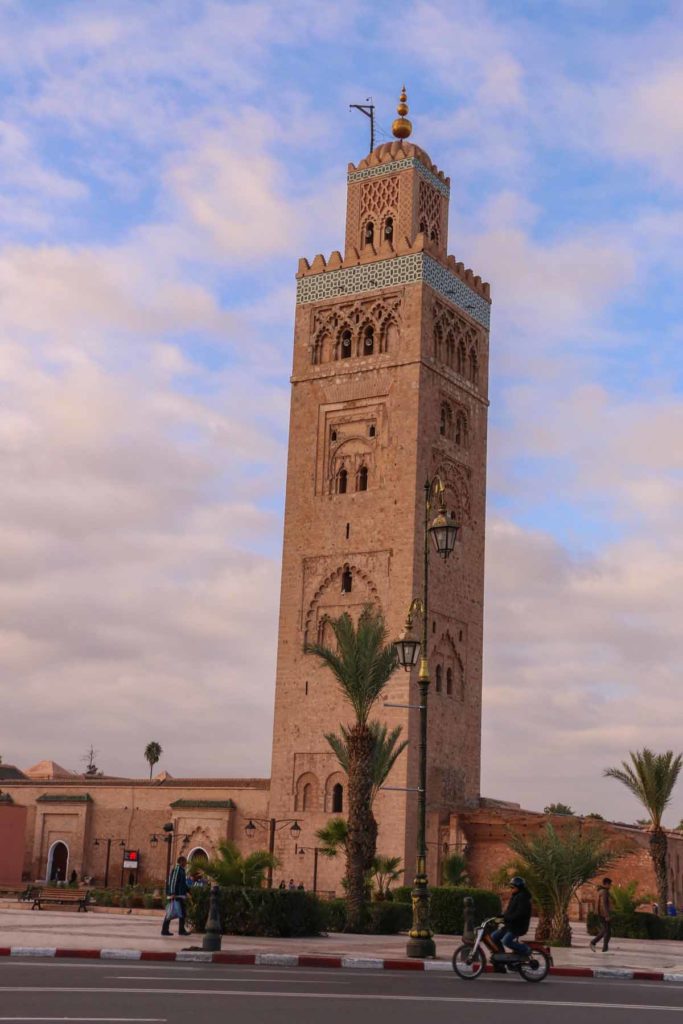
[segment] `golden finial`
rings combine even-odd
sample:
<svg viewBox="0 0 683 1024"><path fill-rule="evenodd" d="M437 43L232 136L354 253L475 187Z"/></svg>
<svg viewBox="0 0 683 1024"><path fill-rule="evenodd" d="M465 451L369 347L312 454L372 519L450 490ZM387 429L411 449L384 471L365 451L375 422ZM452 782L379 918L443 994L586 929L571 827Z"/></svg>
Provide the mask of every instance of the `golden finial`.
<svg viewBox="0 0 683 1024"><path fill-rule="evenodd" d="M395 137L399 139L406 139L412 134L412 123L405 116L408 112L407 96L405 86L403 86L397 108L397 112L400 116L392 123L392 132Z"/></svg>

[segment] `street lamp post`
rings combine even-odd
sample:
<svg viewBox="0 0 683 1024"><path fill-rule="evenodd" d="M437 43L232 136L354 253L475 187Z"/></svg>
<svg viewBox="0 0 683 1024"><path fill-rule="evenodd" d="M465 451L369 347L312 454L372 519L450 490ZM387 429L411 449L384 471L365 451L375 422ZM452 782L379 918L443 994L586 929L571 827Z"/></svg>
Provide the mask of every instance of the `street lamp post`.
<svg viewBox="0 0 683 1024"><path fill-rule="evenodd" d="M294 840L298 839L301 833L301 827L296 819L278 819L272 818L266 819L254 818L250 818L244 830L249 839L253 839L258 828L267 829L269 836L268 852L273 858L275 847L275 834L287 825L291 825L290 834ZM268 867L267 878L267 887L272 890L273 882L273 867L272 860Z"/></svg>
<svg viewBox="0 0 683 1024"><path fill-rule="evenodd" d="M167 845L165 885L167 885L170 874L174 840L176 835L174 823L168 822L163 825L161 830L165 833L162 840ZM150 845L155 848L159 842L159 837L155 833L150 836Z"/></svg>
<svg viewBox="0 0 683 1024"><path fill-rule="evenodd" d="M93 847L99 847L101 843L106 843L106 853L105 866L104 885L105 889L108 885L111 848L112 843L116 840L110 837L96 837L93 841ZM125 840L121 839L118 844L120 848L125 849Z"/></svg>
<svg viewBox="0 0 683 1024"><path fill-rule="evenodd" d="M299 846L296 851L299 857L305 856L306 852L313 852L313 869L312 892L317 894L318 866L318 861L320 850L322 848L314 847L305 847Z"/></svg>
<svg viewBox="0 0 683 1024"><path fill-rule="evenodd" d="M423 598L415 598L411 603L404 632L395 644L399 663L409 672L417 663L421 648L418 671L420 726L418 798L417 866L412 893L413 918L406 950L409 957L418 958L434 957L436 952L430 921L429 892L426 865L427 850L426 833L427 735L428 694L430 682L428 658L429 588L429 574L430 534L437 554L446 560L454 549L458 529L454 517L446 511L443 482L436 477L425 482L423 573ZM422 633L421 642L414 637L412 631L414 614L422 615ZM438 500L437 516L430 522L434 497Z"/></svg>

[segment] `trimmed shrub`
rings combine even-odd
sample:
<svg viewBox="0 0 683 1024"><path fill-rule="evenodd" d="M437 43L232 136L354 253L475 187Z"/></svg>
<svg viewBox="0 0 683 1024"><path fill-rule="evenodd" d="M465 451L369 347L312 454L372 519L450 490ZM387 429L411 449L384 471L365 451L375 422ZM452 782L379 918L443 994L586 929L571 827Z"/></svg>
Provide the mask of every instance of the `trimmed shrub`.
<svg viewBox="0 0 683 1024"><path fill-rule="evenodd" d="M476 923L501 913L501 901L498 894L489 890L466 887L454 887L447 886L430 888L430 905L431 925L436 933L462 935L463 925L463 899L470 895L474 901L474 914ZM410 902L411 887L403 886L394 890L394 900L401 902Z"/></svg>
<svg viewBox="0 0 683 1024"><path fill-rule="evenodd" d="M340 898L336 898L324 902L325 925L325 929L330 932L343 932L346 921L346 904L344 899Z"/></svg>
<svg viewBox="0 0 683 1024"><path fill-rule="evenodd" d="M409 904L393 901L381 901L367 904L364 934L388 935L395 934L409 929L412 918L412 909ZM346 904L344 899L329 900L323 903L327 932L342 932L346 924Z"/></svg>
<svg viewBox="0 0 683 1024"><path fill-rule="evenodd" d="M220 904L223 934L247 935L269 937L298 937L319 935L325 928L325 917L321 902L311 893L299 891L249 889L220 887ZM208 915L210 891L208 887L197 890L192 890L188 902L188 915L198 932L204 931Z"/></svg>
<svg viewBox="0 0 683 1024"><path fill-rule="evenodd" d="M652 913L640 912L630 914L612 913L611 918L613 937L620 938L651 939L670 939L683 941L683 918L673 917L660 917ZM600 921L597 914L590 912L587 921L587 931L592 935L597 934L600 928Z"/></svg>

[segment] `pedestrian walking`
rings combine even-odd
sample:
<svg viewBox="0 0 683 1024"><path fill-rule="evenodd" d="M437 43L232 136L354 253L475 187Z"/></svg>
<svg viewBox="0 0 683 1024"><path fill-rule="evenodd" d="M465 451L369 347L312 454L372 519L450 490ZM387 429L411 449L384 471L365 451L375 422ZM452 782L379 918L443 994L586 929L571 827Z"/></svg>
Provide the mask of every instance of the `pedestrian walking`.
<svg viewBox="0 0 683 1024"><path fill-rule="evenodd" d="M188 886L185 868L187 863L186 857L180 856L170 874L168 879L166 892L167 898L166 912L162 926L161 935L171 936L170 923L174 918L178 918L179 923L178 934L182 936L189 934L185 928L186 901L188 892Z"/></svg>
<svg viewBox="0 0 683 1024"><path fill-rule="evenodd" d="M612 881L609 877L605 877L601 886L598 886L598 900L597 913L600 920L600 929L598 933L590 943L590 947L593 952L596 952L597 943L602 940L602 952L608 952L609 943L611 938L611 926L612 904L610 892Z"/></svg>

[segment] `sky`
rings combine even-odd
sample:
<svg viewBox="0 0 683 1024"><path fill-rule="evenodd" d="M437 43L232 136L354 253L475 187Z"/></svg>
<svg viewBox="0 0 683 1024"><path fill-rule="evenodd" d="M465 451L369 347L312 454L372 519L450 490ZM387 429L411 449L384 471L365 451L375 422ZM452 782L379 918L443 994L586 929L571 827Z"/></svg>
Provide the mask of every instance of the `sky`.
<svg viewBox="0 0 683 1024"><path fill-rule="evenodd" d="M347 105L374 97L381 141L387 137L398 92L406 82L416 141L451 178L450 251L492 284L492 316L482 792L538 809L554 801L630 822L641 814L635 800L601 772L639 747L682 750L683 466L683 117L683 4L674 0L489 0L374 2L154 0L32 3L0 0L0 751L5 761L27 767L45 757L79 771L91 743L106 773L145 774L142 750L154 738L165 748L159 767L179 776L269 774L295 278L298 257L327 253L343 244L346 166L368 152L367 121ZM683 780L666 821L683 819Z"/></svg>

